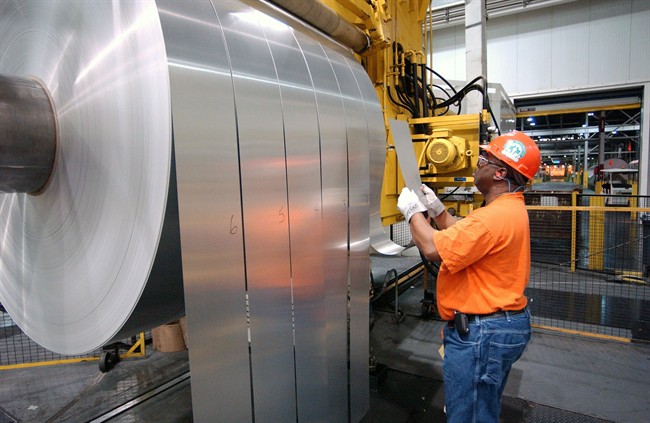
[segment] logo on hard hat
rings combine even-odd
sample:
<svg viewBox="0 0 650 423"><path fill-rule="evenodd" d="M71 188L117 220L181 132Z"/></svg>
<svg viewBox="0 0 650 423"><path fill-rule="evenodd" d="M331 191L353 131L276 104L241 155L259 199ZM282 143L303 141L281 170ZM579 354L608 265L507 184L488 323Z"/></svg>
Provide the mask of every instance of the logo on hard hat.
<svg viewBox="0 0 650 423"><path fill-rule="evenodd" d="M501 152L505 156L512 160L513 162L517 162L526 155L526 149L524 145L520 142L515 140L508 140L505 144Z"/></svg>

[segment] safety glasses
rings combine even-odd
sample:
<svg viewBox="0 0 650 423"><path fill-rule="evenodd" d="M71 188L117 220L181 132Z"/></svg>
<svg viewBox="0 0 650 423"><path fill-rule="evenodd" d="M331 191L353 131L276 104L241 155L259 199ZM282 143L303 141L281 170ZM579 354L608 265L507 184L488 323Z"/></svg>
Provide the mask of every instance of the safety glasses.
<svg viewBox="0 0 650 423"><path fill-rule="evenodd" d="M487 152L483 151L482 150L480 154L478 157L477 163L477 167L480 168L484 166L489 164L498 167L503 167L503 165L488 160L487 156Z"/></svg>

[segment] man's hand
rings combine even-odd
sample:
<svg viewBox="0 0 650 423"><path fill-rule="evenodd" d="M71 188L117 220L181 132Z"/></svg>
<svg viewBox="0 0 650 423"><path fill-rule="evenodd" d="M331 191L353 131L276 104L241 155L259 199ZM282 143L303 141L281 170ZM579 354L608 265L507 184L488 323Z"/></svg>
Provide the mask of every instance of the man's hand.
<svg viewBox="0 0 650 423"><path fill-rule="evenodd" d="M437 197L433 190L424 184L422 184L420 189L424 195L424 204L428 212L430 217L436 217L443 213L446 209L444 205L441 200Z"/></svg>
<svg viewBox="0 0 650 423"><path fill-rule="evenodd" d="M407 187L405 187L401 192L398 198L397 206L400 211L404 216L407 222L409 222L412 216L417 213L423 213L427 211L426 207L422 203L415 192Z"/></svg>

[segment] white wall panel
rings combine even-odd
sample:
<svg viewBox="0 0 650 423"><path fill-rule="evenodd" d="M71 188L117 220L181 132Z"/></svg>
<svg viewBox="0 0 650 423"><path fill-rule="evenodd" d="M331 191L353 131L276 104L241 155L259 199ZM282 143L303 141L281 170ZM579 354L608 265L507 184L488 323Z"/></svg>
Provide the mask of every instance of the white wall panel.
<svg viewBox="0 0 650 423"><path fill-rule="evenodd" d="M488 82L495 82L508 81L515 89L518 70L517 49L517 35L513 28L516 28L516 18L514 19L504 19L488 23L487 28L487 35L489 42L487 46L488 70ZM472 78L477 75L471 75Z"/></svg>
<svg viewBox="0 0 650 423"><path fill-rule="evenodd" d="M650 70L650 7L649 2L642 0L637 0L632 2L632 10L630 26L631 30L630 45L630 71L629 78L632 80L649 80L648 74Z"/></svg>
<svg viewBox="0 0 650 423"><path fill-rule="evenodd" d="M515 15L517 19L517 48L516 52L518 59L517 73L516 77L517 91L536 91L552 84L552 73L547 71L552 68L553 39L552 34L552 16L543 10L532 11L534 12ZM530 75L538 75L532 79ZM540 73L540 69L546 71Z"/></svg>
<svg viewBox="0 0 650 423"><path fill-rule="evenodd" d="M465 80L465 48L464 27L458 26L453 26L434 32L433 45L434 54L433 57L433 62L431 67L447 79L460 80Z"/></svg>
<svg viewBox="0 0 650 423"><path fill-rule="evenodd" d="M453 78L463 80L467 78L466 71L466 63L465 56L466 58L465 48L466 40L465 35L465 31L464 27L458 27L457 25L455 32L456 36L455 39L456 41L454 58L455 56L455 64L456 74L459 78Z"/></svg>
<svg viewBox="0 0 650 423"><path fill-rule="evenodd" d="M650 0L584 0L564 3L559 5L501 17L489 17L487 24L487 44L488 78L490 82L502 84L510 96L594 88L610 85L636 84L650 81ZM463 36L464 28L461 24L434 31L434 68L448 79L466 80L464 60L465 41Z"/></svg>
<svg viewBox="0 0 650 423"><path fill-rule="evenodd" d="M551 52L551 60L549 66L552 79L549 84L538 88L542 91L551 87L575 88L584 84L588 77L589 47L589 10L577 1L552 8L552 39L550 48Z"/></svg>
<svg viewBox="0 0 650 423"><path fill-rule="evenodd" d="M603 84L624 82L629 79L630 51L630 37L631 1L627 0L611 1L602 0L591 2L589 25L589 36L588 43L590 52L588 64L589 68L588 82L591 87Z"/></svg>

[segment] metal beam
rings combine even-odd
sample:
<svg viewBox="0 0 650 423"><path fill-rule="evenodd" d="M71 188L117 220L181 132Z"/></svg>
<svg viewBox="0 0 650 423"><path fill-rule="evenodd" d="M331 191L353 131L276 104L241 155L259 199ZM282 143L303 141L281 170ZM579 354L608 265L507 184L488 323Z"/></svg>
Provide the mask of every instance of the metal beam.
<svg viewBox="0 0 650 423"><path fill-rule="evenodd" d="M587 127L562 128L545 130L528 130L524 132L531 137L542 137L553 136L572 135L591 134L598 133L598 126L591 126ZM605 125L605 132L610 133L615 131L619 132L630 131L639 131L642 127L637 124L632 125Z"/></svg>

